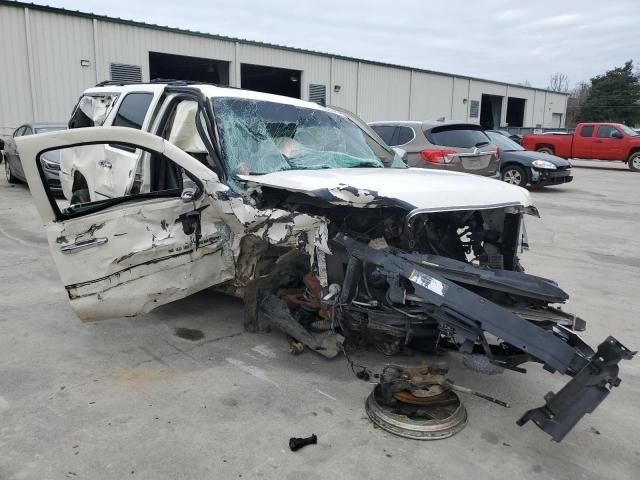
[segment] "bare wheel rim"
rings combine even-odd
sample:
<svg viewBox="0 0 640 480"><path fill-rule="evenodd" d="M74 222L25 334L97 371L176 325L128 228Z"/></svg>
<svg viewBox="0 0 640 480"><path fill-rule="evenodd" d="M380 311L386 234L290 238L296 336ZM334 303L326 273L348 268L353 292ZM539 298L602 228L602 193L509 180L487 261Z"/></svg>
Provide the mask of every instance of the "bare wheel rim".
<svg viewBox="0 0 640 480"><path fill-rule="evenodd" d="M520 185L522 181L522 176L520 172L516 170L512 169L507 169L509 170L506 170L503 176L503 180L507 183L515 185Z"/></svg>
<svg viewBox="0 0 640 480"><path fill-rule="evenodd" d="M635 169L639 169L640 171L640 155L636 155L633 159L632 157L632 165Z"/></svg>

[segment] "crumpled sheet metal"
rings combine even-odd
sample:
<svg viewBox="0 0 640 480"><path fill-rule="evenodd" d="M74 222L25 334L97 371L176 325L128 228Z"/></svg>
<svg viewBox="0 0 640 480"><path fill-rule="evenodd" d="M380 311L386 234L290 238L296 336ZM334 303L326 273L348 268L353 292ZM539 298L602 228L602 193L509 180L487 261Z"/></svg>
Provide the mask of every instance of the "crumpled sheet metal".
<svg viewBox="0 0 640 480"><path fill-rule="evenodd" d="M115 216L107 212L95 216L96 223L90 225L74 222L60 223L60 231L49 230L49 234L55 236L50 243L62 246L96 238L108 240L102 247L81 250L69 255L58 249L52 249L53 258L60 266L61 277L74 308L82 320L98 320L147 312L156 307L234 278L235 266L229 242L231 233L225 223L214 216L211 207L202 211L202 235L197 249L194 236L185 234L180 223L174 218L167 218L167 211L171 210L177 215L193 207L176 198L173 209L168 209L165 201L128 207ZM99 222L101 216L108 217L109 221Z"/></svg>
<svg viewBox="0 0 640 480"><path fill-rule="evenodd" d="M222 215L226 217L236 236L234 240L233 250L236 257L241 253L239 247L241 238L246 235L253 235L262 239L275 246L288 246L304 250L313 259L317 248L328 254L332 253L328 244L328 219L310 214L290 212L282 209L259 209L253 206L246 197L231 196L221 202L220 196L212 203L219 206Z"/></svg>

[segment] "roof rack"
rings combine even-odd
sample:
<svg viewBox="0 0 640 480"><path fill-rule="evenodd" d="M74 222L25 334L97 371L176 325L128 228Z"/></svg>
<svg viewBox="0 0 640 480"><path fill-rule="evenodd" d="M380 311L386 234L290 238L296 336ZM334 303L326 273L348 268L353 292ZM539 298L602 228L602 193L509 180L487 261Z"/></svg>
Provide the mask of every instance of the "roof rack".
<svg viewBox="0 0 640 480"><path fill-rule="evenodd" d="M155 78L147 82L132 82L108 80L103 81L95 85L96 87L111 86L125 86L130 85L153 84L164 84L172 86L204 85L211 85L223 88L238 88L227 85L222 85L209 82L199 81L194 81L175 79Z"/></svg>

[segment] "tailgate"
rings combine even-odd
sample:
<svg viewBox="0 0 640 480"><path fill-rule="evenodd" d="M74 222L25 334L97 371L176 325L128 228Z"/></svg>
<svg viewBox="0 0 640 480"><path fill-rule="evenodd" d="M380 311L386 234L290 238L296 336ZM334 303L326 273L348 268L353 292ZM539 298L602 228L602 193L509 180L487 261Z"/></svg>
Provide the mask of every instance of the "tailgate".
<svg viewBox="0 0 640 480"><path fill-rule="evenodd" d="M494 154L490 151L486 152L482 152L477 154L473 153L462 153L456 154L460 159L461 163L465 170L480 170L488 168L490 164Z"/></svg>

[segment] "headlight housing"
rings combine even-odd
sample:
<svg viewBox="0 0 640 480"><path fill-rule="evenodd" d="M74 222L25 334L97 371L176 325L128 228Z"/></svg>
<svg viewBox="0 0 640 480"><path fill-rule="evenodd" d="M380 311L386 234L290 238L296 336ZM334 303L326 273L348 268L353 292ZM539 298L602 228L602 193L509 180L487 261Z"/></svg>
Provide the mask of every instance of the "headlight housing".
<svg viewBox="0 0 640 480"><path fill-rule="evenodd" d="M60 171L61 168L59 163L58 162L54 162L50 160L49 161L45 156L41 157L42 164L45 169L52 171Z"/></svg>
<svg viewBox="0 0 640 480"><path fill-rule="evenodd" d="M539 159L540 160L534 160L532 163L533 167L537 168L542 169L556 170L558 168L554 164L548 161Z"/></svg>

